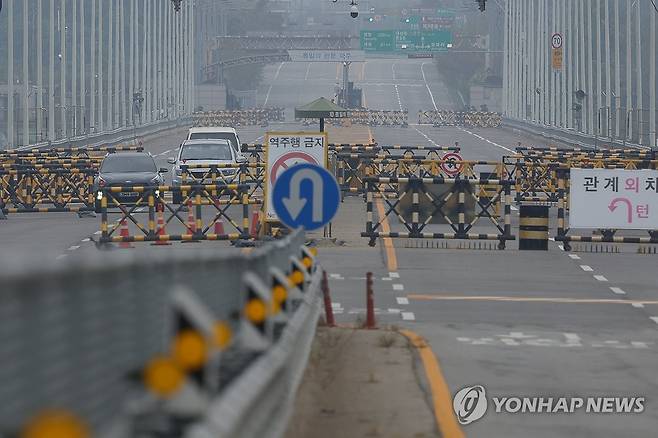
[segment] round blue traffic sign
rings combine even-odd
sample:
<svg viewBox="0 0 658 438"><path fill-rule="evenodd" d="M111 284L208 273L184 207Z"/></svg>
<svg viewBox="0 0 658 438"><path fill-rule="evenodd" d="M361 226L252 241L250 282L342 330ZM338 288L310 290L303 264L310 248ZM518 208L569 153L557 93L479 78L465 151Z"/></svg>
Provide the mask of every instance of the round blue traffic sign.
<svg viewBox="0 0 658 438"><path fill-rule="evenodd" d="M332 174L322 167L311 164L299 164L289 168L278 177L274 185L271 198L273 207L280 221L285 225L293 229L300 228L307 230L315 230L321 228L329 223L337 213L340 202L340 190L336 180Z"/></svg>

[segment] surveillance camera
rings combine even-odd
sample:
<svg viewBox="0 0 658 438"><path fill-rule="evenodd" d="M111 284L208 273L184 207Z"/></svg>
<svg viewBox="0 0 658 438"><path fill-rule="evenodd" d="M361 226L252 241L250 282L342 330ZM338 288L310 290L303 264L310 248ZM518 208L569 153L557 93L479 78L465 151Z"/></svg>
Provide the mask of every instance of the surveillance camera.
<svg viewBox="0 0 658 438"><path fill-rule="evenodd" d="M350 14L352 18L357 18L359 14L359 12L357 6L353 5L350 10Z"/></svg>

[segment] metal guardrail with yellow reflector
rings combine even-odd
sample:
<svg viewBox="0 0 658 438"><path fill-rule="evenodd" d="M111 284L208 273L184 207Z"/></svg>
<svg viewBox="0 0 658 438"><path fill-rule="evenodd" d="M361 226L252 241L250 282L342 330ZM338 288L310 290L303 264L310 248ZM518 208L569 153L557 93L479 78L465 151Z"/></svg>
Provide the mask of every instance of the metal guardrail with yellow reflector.
<svg viewBox="0 0 658 438"><path fill-rule="evenodd" d="M156 252L147 258L138 255L105 253L102 258L88 258L74 263L46 265L4 264L0 271L2 288L0 311L0 359L4 363L0 375L0 435L35 438L64 436L72 438L132 436L189 437L264 437L281 435L307 360L320 309L319 276L314 251L304 246L305 236L298 231L281 240L269 243L249 254L219 255L214 251L187 253Z"/></svg>

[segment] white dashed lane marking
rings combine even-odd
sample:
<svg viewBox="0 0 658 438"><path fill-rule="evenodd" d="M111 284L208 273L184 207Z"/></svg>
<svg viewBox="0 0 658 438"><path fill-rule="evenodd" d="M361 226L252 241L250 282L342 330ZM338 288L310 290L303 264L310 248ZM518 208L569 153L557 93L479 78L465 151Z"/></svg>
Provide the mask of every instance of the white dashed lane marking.
<svg viewBox="0 0 658 438"><path fill-rule="evenodd" d="M580 267L583 271L587 272L591 272L594 270L588 265L580 265Z"/></svg>
<svg viewBox="0 0 658 438"><path fill-rule="evenodd" d="M605 276L601 275L594 275L594 278L599 281L602 282L608 282L608 280Z"/></svg>
<svg viewBox="0 0 658 438"><path fill-rule="evenodd" d="M404 285L402 284L393 284L392 286L394 291L400 291L404 290Z"/></svg>
<svg viewBox="0 0 658 438"><path fill-rule="evenodd" d="M657 324L658 324L658 317L654 316L653 316L649 318L651 319L651 320Z"/></svg>
<svg viewBox="0 0 658 438"><path fill-rule="evenodd" d="M408 298L404 297L396 297L397 304L400 305L408 305L409 303L409 302Z"/></svg>
<svg viewBox="0 0 658 438"><path fill-rule="evenodd" d="M415 320L415 314L412 312L401 312L401 316L403 320L407 321L411 321Z"/></svg>
<svg viewBox="0 0 658 438"><path fill-rule="evenodd" d="M67 254L61 254L57 256L56 259L57 260L63 259L63 258L67 257Z"/></svg>
<svg viewBox="0 0 658 438"><path fill-rule="evenodd" d="M395 272L389 272L389 277L394 278L400 278L399 273Z"/></svg>
<svg viewBox="0 0 658 438"><path fill-rule="evenodd" d="M616 294L623 295L627 293L622 289L618 287L610 287L611 291Z"/></svg>
<svg viewBox="0 0 658 438"><path fill-rule="evenodd" d="M581 257L575 254L568 254L569 257L574 260L580 260L581 258Z"/></svg>

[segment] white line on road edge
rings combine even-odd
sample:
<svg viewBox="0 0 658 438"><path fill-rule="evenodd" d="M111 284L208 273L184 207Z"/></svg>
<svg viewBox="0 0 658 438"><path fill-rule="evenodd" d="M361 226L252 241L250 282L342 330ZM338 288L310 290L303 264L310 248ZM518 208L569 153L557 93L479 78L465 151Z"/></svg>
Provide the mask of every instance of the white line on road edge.
<svg viewBox="0 0 658 438"><path fill-rule="evenodd" d="M402 284L393 284L392 286L394 291L400 291L404 290L404 285Z"/></svg>
<svg viewBox="0 0 658 438"><path fill-rule="evenodd" d="M381 280L384 281L392 281L392 278L388 277L382 277Z"/></svg>
<svg viewBox="0 0 658 438"><path fill-rule="evenodd" d="M389 277L394 278L400 278L399 273L395 272L389 272Z"/></svg>
<svg viewBox="0 0 658 438"><path fill-rule="evenodd" d="M285 63L286 62L281 62L281 63L278 68L266 95L266 97L263 104L263 107L266 107L271 93L274 81L278 78L281 69Z"/></svg>
<svg viewBox="0 0 658 438"><path fill-rule="evenodd" d="M409 303L409 302L408 298L404 297L396 297L397 304L400 305L408 305Z"/></svg>
<svg viewBox="0 0 658 438"><path fill-rule="evenodd" d="M599 281L602 282L608 282L608 280L605 276L601 275L594 275L594 278Z"/></svg>
<svg viewBox="0 0 658 438"><path fill-rule="evenodd" d="M438 144L427 135L414 126L412 126L414 129L416 131L422 136L429 142L434 146L439 147L440 145Z"/></svg>
<svg viewBox="0 0 658 438"><path fill-rule="evenodd" d="M91 239L89 238L85 238L80 241L82 242L86 242L84 243L91 241Z"/></svg>
<svg viewBox="0 0 658 438"><path fill-rule="evenodd" d="M627 293L622 289L618 287L610 287L611 291L616 294L623 295Z"/></svg>
<svg viewBox="0 0 658 438"><path fill-rule="evenodd" d="M479 139L484 141L494 146L502 149L507 151L511 153L516 153L513 150L501 145L494 142L479 135L472 132L461 127L458 127L460 130L474 136Z"/></svg>
<svg viewBox="0 0 658 438"><path fill-rule="evenodd" d="M415 314L412 312L401 312L402 319L406 321L411 321L415 320Z"/></svg>
<svg viewBox="0 0 658 438"><path fill-rule="evenodd" d="M344 279L344 277L340 274L336 273L332 273L328 275L332 279Z"/></svg>
<svg viewBox="0 0 658 438"><path fill-rule="evenodd" d="M593 270L594 269L587 265L580 265L580 268L584 271L588 272L592 272Z"/></svg>
<svg viewBox="0 0 658 438"><path fill-rule="evenodd" d="M393 313L393 314L397 313L401 313L401 310L399 309L393 308L389 308L387 309L388 313Z"/></svg>
<svg viewBox="0 0 658 438"><path fill-rule="evenodd" d="M423 79L424 82L429 94L435 111L438 110L433 94L426 80L426 77L424 71L424 65L428 64L424 61L421 65L421 71Z"/></svg>
<svg viewBox="0 0 658 438"><path fill-rule="evenodd" d="M575 254L568 254L569 257L574 260L580 260L581 258L581 257Z"/></svg>
<svg viewBox="0 0 658 438"><path fill-rule="evenodd" d="M81 247L78 245L74 245L70 247L69 246L68 251L73 251L78 249Z"/></svg>
<svg viewBox="0 0 658 438"><path fill-rule="evenodd" d="M658 317L654 316L653 316L649 318L651 319L651 320L657 324L658 324Z"/></svg>
<svg viewBox="0 0 658 438"><path fill-rule="evenodd" d="M645 307L643 303L632 303L632 306L638 308L643 308Z"/></svg>

